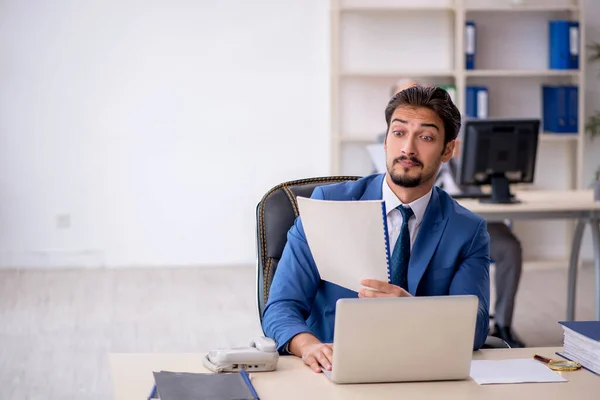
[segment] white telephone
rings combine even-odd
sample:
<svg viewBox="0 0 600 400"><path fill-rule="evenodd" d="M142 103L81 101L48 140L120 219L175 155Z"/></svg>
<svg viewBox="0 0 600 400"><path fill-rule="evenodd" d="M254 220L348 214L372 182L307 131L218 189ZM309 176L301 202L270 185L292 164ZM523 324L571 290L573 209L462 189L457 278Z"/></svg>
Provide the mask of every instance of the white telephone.
<svg viewBox="0 0 600 400"><path fill-rule="evenodd" d="M203 365L213 372L236 372L243 370L250 372L262 372L275 370L278 362L279 354L276 348L276 344L272 339L265 337L259 337L250 342L250 347L244 347L214 350L209 352L203 360Z"/></svg>

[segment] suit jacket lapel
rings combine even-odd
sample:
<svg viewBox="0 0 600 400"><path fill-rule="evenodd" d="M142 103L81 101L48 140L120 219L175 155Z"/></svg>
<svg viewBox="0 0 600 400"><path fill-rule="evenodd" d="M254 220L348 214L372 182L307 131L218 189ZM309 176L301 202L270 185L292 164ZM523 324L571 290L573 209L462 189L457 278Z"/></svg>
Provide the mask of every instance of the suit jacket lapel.
<svg viewBox="0 0 600 400"><path fill-rule="evenodd" d="M408 277L408 285L409 291L412 295L416 295L418 285L438 245L447 224L448 218L443 215L437 188L433 188L433 192L415 241L412 247L409 264Z"/></svg>
<svg viewBox="0 0 600 400"><path fill-rule="evenodd" d="M359 198L353 197L352 200L382 200L382 190L383 180L386 174L380 174L380 175L371 180L371 181L367 186L363 194Z"/></svg>
<svg viewBox="0 0 600 400"><path fill-rule="evenodd" d="M409 263L408 279L409 293L415 295L419 283L437 247L446 226L448 218L444 218L439 198L438 189L434 187L430 201L427 208L416 239L411 250L411 257ZM382 187L385 174L380 174L368 184L363 194L358 197L352 197L352 200L382 200Z"/></svg>

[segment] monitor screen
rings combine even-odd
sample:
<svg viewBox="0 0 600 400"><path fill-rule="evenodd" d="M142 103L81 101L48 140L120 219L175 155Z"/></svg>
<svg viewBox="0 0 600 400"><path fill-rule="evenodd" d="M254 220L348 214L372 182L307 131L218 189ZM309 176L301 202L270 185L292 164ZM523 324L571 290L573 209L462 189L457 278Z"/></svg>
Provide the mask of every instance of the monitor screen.
<svg viewBox="0 0 600 400"><path fill-rule="evenodd" d="M465 121L463 129L463 139L459 177L459 184L464 185L492 185L492 197L494 197L494 191L506 191L507 193L496 193L503 198L497 198L498 202L509 202L505 197L509 193L508 183L533 183L534 177L540 123L539 119L476 119Z"/></svg>

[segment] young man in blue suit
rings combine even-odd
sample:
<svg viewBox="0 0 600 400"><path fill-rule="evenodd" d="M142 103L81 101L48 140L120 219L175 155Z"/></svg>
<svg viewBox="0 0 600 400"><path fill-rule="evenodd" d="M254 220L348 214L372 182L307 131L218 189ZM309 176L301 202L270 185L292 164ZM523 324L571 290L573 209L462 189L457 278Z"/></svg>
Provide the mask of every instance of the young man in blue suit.
<svg viewBox="0 0 600 400"><path fill-rule="evenodd" d="M300 217L288 233L287 242L270 288L269 298L263 314L263 329L266 335L276 340L281 353L289 352L299 357L317 373L321 367L331 369L336 301L341 298L359 297L363 298L384 297L450 295L472 294L479 297L479 305L473 349L479 349L485 341L489 328L489 238L485 220L462 207L442 190L433 186L441 164L451 159L461 123L461 115L445 90L434 87L412 86L401 91L390 100L385 111L387 130L385 145L387 173L367 176L355 181L317 187L313 193L312 198L328 200L367 200L384 199L386 207L391 259L392 283L367 279L360 284L377 290L361 289L358 293L321 280L307 242Z"/></svg>

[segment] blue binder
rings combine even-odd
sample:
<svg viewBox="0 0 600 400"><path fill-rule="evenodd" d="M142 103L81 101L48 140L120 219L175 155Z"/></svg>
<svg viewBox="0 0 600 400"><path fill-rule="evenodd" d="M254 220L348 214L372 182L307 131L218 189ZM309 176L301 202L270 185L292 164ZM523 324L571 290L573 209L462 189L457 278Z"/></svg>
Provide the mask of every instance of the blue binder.
<svg viewBox="0 0 600 400"><path fill-rule="evenodd" d="M567 89L567 111L568 115L567 132L576 133L578 132L578 87L575 85L570 85L566 87Z"/></svg>
<svg viewBox="0 0 600 400"><path fill-rule="evenodd" d="M592 342L600 342L600 321L559 321L559 324L587 338ZM599 376L597 368L595 372L592 368L587 364L585 360L574 360L566 356L561 352L557 352L558 355L568 360L580 362L583 368ZM598 355L591 351L587 343L583 345L583 352L587 353L587 357L597 357Z"/></svg>
<svg viewBox="0 0 600 400"><path fill-rule="evenodd" d="M561 352L556 352L557 355L569 361L577 362L579 362L566 356ZM600 374L597 373L590 369L584 365L582 365L582 368L596 375L599 375L600 377Z"/></svg>
<svg viewBox="0 0 600 400"><path fill-rule="evenodd" d="M549 47L548 51L549 55L549 69L558 69L562 70L569 69L570 61L570 41L569 30L570 22L566 20L556 20L552 21L549 21Z"/></svg>
<svg viewBox="0 0 600 400"><path fill-rule="evenodd" d="M579 23L578 21L569 21L569 62L568 69L579 69L579 55L580 51L579 48L580 44Z"/></svg>
<svg viewBox="0 0 600 400"><path fill-rule="evenodd" d="M600 342L600 321L559 321L559 325L560 324L588 338L595 341Z"/></svg>
<svg viewBox="0 0 600 400"><path fill-rule="evenodd" d="M560 85L544 85L542 88L542 128L545 132L552 133L565 133L569 132L568 98L568 90L566 86Z"/></svg>
<svg viewBox="0 0 600 400"><path fill-rule="evenodd" d="M549 133L552 132L556 132L558 128L557 119L556 93L556 89L548 86L542 86L542 130Z"/></svg>
<svg viewBox="0 0 600 400"><path fill-rule="evenodd" d="M476 39L476 25L474 21L467 21L465 28L465 54L466 64L465 69L470 70L475 69Z"/></svg>
<svg viewBox="0 0 600 400"><path fill-rule="evenodd" d="M468 117L473 118L487 118L489 114L488 93L488 88L484 86L467 86L466 103L466 113Z"/></svg>

